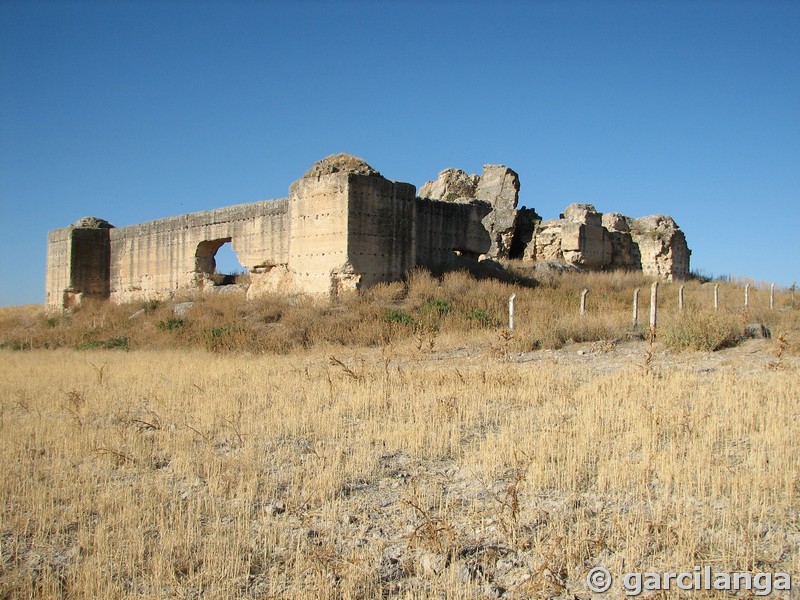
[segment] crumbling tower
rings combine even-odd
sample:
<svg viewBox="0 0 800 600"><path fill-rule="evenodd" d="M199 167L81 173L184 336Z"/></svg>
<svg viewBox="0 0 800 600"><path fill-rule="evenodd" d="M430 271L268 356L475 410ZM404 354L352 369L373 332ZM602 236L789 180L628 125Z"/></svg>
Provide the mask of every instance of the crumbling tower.
<svg viewBox="0 0 800 600"><path fill-rule="evenodd" d="M111 257L110 234L113 225L104 220L93 217L84 217L70 227L49 232L46 277L46 303L52 306L71 307L88 300L107 300L110 296L110 267Z"/></svg>

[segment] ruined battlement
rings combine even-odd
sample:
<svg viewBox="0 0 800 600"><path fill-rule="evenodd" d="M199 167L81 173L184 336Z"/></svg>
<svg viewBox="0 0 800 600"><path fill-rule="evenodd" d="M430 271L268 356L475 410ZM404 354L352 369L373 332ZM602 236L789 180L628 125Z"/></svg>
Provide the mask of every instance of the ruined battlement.
<svg viewBox="0 0 800 600"><path fill-rule="evenodd" d="M229 206L118 228L103 220L87 216L68 227L49 232L46 279L46 304L53 308L67 308L91 299L124 302L169 298L182 291L206 289L217 285L215 254L228 241L250 275L248 298L268 293L336 295L345 291L401 279L416 265L439 270L462 268L483 258L517 257L532 260L559 260L589 267L637 269L666 279L688 277L689 251L682 233L668 216L633 219L612 213L601 215L590 205L572 205L561 219L542 222L532 209L517 210L519 183L517 174L505 166L487 165L481 177L452 169L441 172L439 180L424 185L418 197L415 185L387 180L364 161L348 155L335 155L318 162L290 187L287 198Z"/></svg>

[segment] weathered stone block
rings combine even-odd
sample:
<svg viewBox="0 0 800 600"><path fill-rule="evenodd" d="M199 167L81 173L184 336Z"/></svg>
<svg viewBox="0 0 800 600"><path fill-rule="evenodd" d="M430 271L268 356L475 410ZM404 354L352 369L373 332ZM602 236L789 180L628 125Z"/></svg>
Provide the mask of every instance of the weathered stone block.
<svg viewBox="0 0 800 600"><path fill-rule="evenodd" d="M502 165L485 165L476 190L476 198L489 202L493 210L483 220L484 226L489 234L491 245L488 253L491 258L508 258L510 254L515 228L519 190L520 185L517 173Z"/></svg>
<svg viewBox="0 0 800 600"><path fill-rule="evenodd" d="M583 224L597 227L602 226L602 214L597 212L595 208L592 204L575 203L568 206L561 217L569 221L575 223Z"/></svg>
<svg viewBox="0 0 800 600"><path fill-rule="evenodd" d="M476 190L480 179L476 174L470 175L458 169L450 168L440 172L436 181L426 183L420 188L419 197L429 199L451 201L462 201L476 198Z"/></svg>

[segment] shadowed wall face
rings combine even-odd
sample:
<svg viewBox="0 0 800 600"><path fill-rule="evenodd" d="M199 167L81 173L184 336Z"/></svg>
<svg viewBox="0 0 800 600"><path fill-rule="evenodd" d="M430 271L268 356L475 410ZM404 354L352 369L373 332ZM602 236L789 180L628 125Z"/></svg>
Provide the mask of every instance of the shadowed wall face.
<svg viewBox="0 0 800 600"><path fill-rule="evenodd" d="M465 203L458 203L425 199L416 199L416 228L415 245L418 265L431 267L435 269L454 267L461 264L460 257L477 259L480 255L488 252L491 246L491 239L481 220L492 210L488 203L478 201Z"/></svg>
<svg viewBox="0 0 800 600"><path fill-rule="evenodd" d="M49 232L48 239L47 272L46 277L46 302L49 306L68 307L78 305L87 300L107 300L110 296L110 263L111 259L110 236L111 226L102 220L87 218L70 227ZM89 226L85 227L81 226L85 221ZM101 226L91 226L96 222Z"/></svg>
<svg viewBox="0 0 800 600"><path fill-rule="evenodd" d="M335 295L342 292L402 278L416 263L415 247L413 242L415 229L415 187L410 184L390 181L377 174L362 174L346 172L307 176L293 184L290 189L290 246L288 268L295 292Z"/></svg>
<svg viewBox="0 0 800 600"><path fill-rule="evenodd" d="M75 228L72 232L72 239L70 256L72 268L71 273L71 288L83 294L85 298L93 298L101 300L108 299L110 295L110 228Z"/></svg>
<svg viewBox="0 0 800 600"><path fill-rule="evenodd" d="M360 276L359 286L366 287L381 282L401 280L407 271L416 265L415 245L413 241L415 233L415 204L416 188L410 184L390 181L381 177L357 175L351 175L348 179L348 208L347 251L350 264Z"/></svg>

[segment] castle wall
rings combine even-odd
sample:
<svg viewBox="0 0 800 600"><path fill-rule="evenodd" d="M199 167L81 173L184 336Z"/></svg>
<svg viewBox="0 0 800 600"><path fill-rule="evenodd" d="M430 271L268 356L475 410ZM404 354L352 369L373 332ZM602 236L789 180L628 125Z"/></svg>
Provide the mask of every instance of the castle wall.
<svg viewBox="0 0 800 600"><path fill-rule="evenodd" d="M82 300L90 299L103 300L108 299L110 294L110 228L85 228L75 227L71 233L71 239L70 258L72 267L71 274L70 288L82 294Z"/></svg>
<svg viewBox="0 0 800 600"><path fill-rule="evenodd" d="M574 264L591 268L601 268L609 265L612 257L612 246L611 239L607 230L599 224L579 223L568 222L563 226L561 246L565 260Z"/></svg>
<svg viewBox="0 0 800 600"><path fill-rule="evenodd" d="M438 271L468 267L483 255L493 258L514 254L530 260L559 260L594 269L631 268L666 279L687 278L690 253L683 234L672 219L661 215L632 219L616 213L600 214L589 204L571 204L559 220L538 222L535 215L516 210L519 185L517 174L503 166L486 165L481 179L458 172L443 171L443 185L422 187L445 198L417 198L414 185L390 181L362 161L348 155L335 155L318 162L299 180L292 184L287 199L256 202L178 216L117 229L101 219L85 218L70 227L49 232L46 291L48 306L63 308L94 298L125 302L168 298L183 290L204 289L220 283L215 274L215 254L228 241L250 275L249 299L268 292L330 295L400 279L415 265ZM455 190L463 190L485 198L460 198ZM526 215L527 231L520 230L520 215Z"/></svg>
<svg viewBox="0 0 800 600"><path fill-rule="evenodd" d="M687 246L684 233L679 229L671 217L663 215L653 215L629 220L630 229L633 242L638 246L641 260L640 267L644 274L651 275L668 280L689 278L689 271L690 251Z"/></svg>
<svg viewBox="0 0 800 600"><path fill-rule="evenodd" d="M672 218L662 215L655 215L633 219L617 213L600 214L589 204L573 204L568 207L560 219L540 222L532 240L524 256L536 261L555 260L594 269L614 269L639 270L648 275L667 280L689 278L690 253L684 235Z"/></svg>
<svg viewBox="0 0 800 600"><path fill-rule="evenodd" d="M178 291L210 285L207 276L213 272L213 254L222 243L229 240L241 264L256 274L288 260L287 200L272 200L239 205L208 211L198 212L171 218L110 230L111 263L110 268L110 294L113 301L122 302L166 298Z"/></svg>
<svg viewBox="0 0 800 600"><path fill-rule="evenodd" d="M64 293L70 286L71 227L49 231L48 236L48 244L46 266L45 302L48 307L61 309L64 305Z"/></svg>
<svg viewBox="0 0 800 600"><path fill-rule="evenodd" d="M361 275L359 285L365 287L378 283L402 279L407 271L416 265L416 250L414 240L416 220L415 215L416 188L412 184L393 182L382 178L357 175L351 175L349 180L348 197L348 256L353 269Z"/></svg>
<svg viewBox="0 0 800 600"><path fill-rule="evenodd" d="M86 300L104 300L109 298L109 275L110 261L109 228L79 227L73 226L49 232L46 274L46 304L51 307L74 306Z"/></svg>
<svg viewBox="0 0 800 600"><path fill-rule="evenodd" d="M436 269L441 269L457 266L461 263L460 256L476 258L489 251L491 244L489 233L482 223L482 219L491 211L491 204L479 201L459 203L424 199L416 199L416 230L415 239L416 261L418 265Z"/></svg>
<svg viewBox="0 0 800 600"><path fill-rule="evenodd" d="M343 291L399 279L416 263L413 243L415 187L410 184L394 182L379 176L341 172L319 176L306 177L291 185L289 204L291 238L288 267L296 291L315 294L336 294Z"/></svg>
<svg viewBox="0 0 800 600"><path fill-rule="evenodd" d="M288 268L294 278L295 290L315 294L327 294L331 292L331 278L334 271L343 273L349 270L347 249L348 233L348 211L349 177L347 173L338 173L321 177L301 179L290 186L289 207L289 226L291 233L289 251Z"/></svg>
<svg viewBox="0 0 800 600"><path fill-rule="evenodd" d="M682 231L669 232L655 231L648 231L644 232L634 232L631 237L640 251L641 259L640 267L643 273L668 280L688 279L689 275L689 268L690 252L688 248Z"/></svg>
<svg viewBox="0 0 800 600"><path fill-rule="evenodd" d="M685 239L685 235L682 231L678 231L673 236L670 244L672 253L672 260L670 266L670 279L684 280L690 278L690 271L689 267L691 252Z"/></svg>

